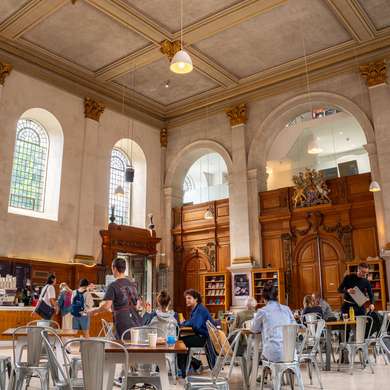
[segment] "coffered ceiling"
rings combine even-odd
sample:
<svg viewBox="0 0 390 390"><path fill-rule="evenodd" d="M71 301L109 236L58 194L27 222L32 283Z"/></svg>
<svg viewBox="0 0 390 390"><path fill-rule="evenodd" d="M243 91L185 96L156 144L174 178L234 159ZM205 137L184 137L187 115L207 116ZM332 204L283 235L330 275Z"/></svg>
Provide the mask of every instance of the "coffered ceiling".
<svg viewBox="0 0 390 390"><path fill-rule="evenodd" d="M192 57L195 69L190 75L175 75L169 71L169 61L160 51L161 41L172 41L180 39L180 0L76 0L74 5L71 0L0 0L0 60L11 62L18 68L49 80L84 96L88 93L114 106L119 106L124 96L127 107L138 117L159 126L171 126L204 115L204 107L209 106L212 113L234 103L251 100L280 89L283 83L301 82L306 68L304 53L313 79L326 77L338 71L356 67L358 62L376 58L390 58L390 1L386 0L183 0L184 45Z"/></svg>

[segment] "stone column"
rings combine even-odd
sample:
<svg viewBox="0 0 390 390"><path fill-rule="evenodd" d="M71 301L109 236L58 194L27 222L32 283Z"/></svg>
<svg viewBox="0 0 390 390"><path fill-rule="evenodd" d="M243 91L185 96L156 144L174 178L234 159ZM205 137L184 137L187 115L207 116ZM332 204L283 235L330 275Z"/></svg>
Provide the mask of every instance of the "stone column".
<svg viewBox="0 0 390 390"><path fill-rule="evenodd" d="M377 180L381 187L381 191L375 195L375 202L377 218L379 240L381 252L386 261L387 280L390 276L390 256L387 251L383 251L384 246L390 242L390 88L387 82L387 63L383 60L378 61L369 63L360 67L361 74L366 80L369 91L373 123L375 132L376 144L376 159L375 156L375 148L368 146L371 167L374 175L373 178ZM390 287L388 284L388 291L390 294Z"/></svg>
<svg viewBox="0 0 390 390"><path fill-rule="evenodd" d="M162 242L164 242L165 260L166 264L168 268L167 279L167 287L169 291L174 291L174 253L172 235L172 230L174 222L172 218L172 209L181 205L182 204L183 190L172 187L165 187L163 193L164 191L164 216L163 221L164 221Z"/></svg>
<svg viewBox="0 0 390 390"><path fill-rule="evenodd" d="M231 265L230 269L232 273L233 290L234 292L234 276L239 274L242 275L246 274L249 281L249 288L251 292L251 285L250 272L252 268L251 245L251 237L250 230L253 225L250 221L247 160L245 130L247 118L247 111L245 103L228 109L227 108L226 113L230 120L232 135L232 156L233 164L232 171L229 176L229 212L230 234ZM243 305L247 297L233 297L233 308L237 308Z"/></svg>
<svg viewBox="0 0 390 390"><path fill-rule="evenodd" d="M13 68L11 64L0 62L0 102L1 104L3 90L6 77L11 73L12 69Z"/></svg>
<svg viewBox="0 0 390 390"><path fill-rule="evenodd" d="M81 170L80 176L79 205L76 251L74 259L83 259L94 260L94 234L95 225L94 221L95 213L95 191L97 148L99 121L100 117L104 110L104 105L90 98L85 98L84 103L85 124L84 128Z"/></svg>

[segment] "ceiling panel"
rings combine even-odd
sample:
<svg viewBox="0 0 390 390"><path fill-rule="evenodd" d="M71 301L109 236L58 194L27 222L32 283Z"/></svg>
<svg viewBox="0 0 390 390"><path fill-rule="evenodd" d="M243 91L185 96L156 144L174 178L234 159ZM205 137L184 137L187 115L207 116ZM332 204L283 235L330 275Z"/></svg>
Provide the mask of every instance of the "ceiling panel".
<svg viewBox="0 0 390 390"><path fill-rule="evenodd" d="M137 9L146 16L154 20L172 33L180 30L180 0L146 0L125 0L129 5ZM206 17L216 13L233 5L242 1L240 0L187 0L183 2L183 26L185 27L194 23Z"/></svg>
<svg viewBox="0 0 390 390"><path fill-rule="evenodd" d="M82 1L78 1L75 5L70 2L51 15L21 37L43 48L68 59L91 70L96 70L122 57L148 45L149 41L118 23L113 19Z"/></svg>
<svg viewBox="0 0 390 390"><path fill-rule="evenodd" d="M378 30L385 28L390 26L390 0L359 0L359 2L362 7L366 12Z"/></svg>
<svg viewBox="0 0 390 390"><path fill-rule="evenodd" d="M307 55L350 40L352 38L334 16L323 0L294 0L285 5L274 9L267 13L258 16L200 42L195 46L208 56L216 61L238 77L245 77L298 58L303 56L304 50L303 41L304 37Z"/></svg>
<svg viewBox="0 0 390 390"><path fill-rule="evenodd" d="M179 75L172 73L169 69L169 63L167 59L163 58L153 63L136 70L133 81L133 76L132 72L118 78L114 81L129 88L134 85L137 92L158 102L164 104L169 104L181 100L217 87L218 85L208 78L195 70L188 74L184 75ZM169 88L165 87L167 80L169 83Z"/></svg>
<svg viewBox="0 0 390 390"><path fill-rule="evenodd" d="M0 0L0 23L7 19L10 16L24 5L29 0Z"/></svg>

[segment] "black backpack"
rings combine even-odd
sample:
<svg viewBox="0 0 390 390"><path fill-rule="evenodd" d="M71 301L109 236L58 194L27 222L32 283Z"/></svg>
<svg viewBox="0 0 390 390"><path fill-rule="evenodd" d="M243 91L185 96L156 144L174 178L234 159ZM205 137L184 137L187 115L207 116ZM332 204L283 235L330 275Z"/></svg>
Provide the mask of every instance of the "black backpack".
<svg viewBox="0 0 390 390"><path fill-rule="evenodd" d="M85 308L84 292L82 293L78 291L80 290L76 290L76 293L72 301L71 314L75 317L81 317L81 312L83 312Z"/></svg>

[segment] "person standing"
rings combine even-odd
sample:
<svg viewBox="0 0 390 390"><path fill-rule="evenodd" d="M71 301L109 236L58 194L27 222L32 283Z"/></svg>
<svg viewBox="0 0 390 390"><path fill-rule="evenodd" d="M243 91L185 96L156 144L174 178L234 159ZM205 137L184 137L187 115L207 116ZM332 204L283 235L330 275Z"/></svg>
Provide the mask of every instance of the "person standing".
<svg viewBox="0 0 390 390"><path fill-rule="evenodd" d="M55 288L56 282L56 276L53 274L49 274L46 285L43 287L39 296L39 299L35 309L31 315L33 316L36 311L39 311L40 302L44 302L48 307L52 309L48 315L41 317L45 320L51 320L52 317L57 310L58 306L57 307L56 296Z"/></svg>
<svg viewBox="0 0 390 390"><path fill-rule="evenodd" d="M58 304L61 316L62 322L61 320L62 329L72 329L72 316L71 312L72 306L72 298L73 292L65 282L60 284L60 293L58 299Z"/></svg>
<svg viewBox="0 0 390 390"><path fill-rule="evenodd" d="M90 314L95 315L100 312L109 311L113 311L113 321L115 326L116 338L121 339L123 333L130 328L142 325L142 320L137 311L136 307L138 299L138 296L135 283L130 281L125 274L126 268L126 260L118 257L113 260L111 268L114 276L116 280L110 284L106 292L100 307L92 310ZM130 334L126 335L130 338Z"/></svg>
<svg viewBox="0 0 390 390"><path fill-rule="evenodd" d="M72 301L71 309L71 313L73 317L72 324L72 329L82 331L85 337L89 339L90 318L89 314L92 309L94 305L94 302L91 294L88 290L89 283L87 279L82 279L79 284L79 288L74 291Z"/></svg>
<svg viewBox="0 0 390 390"><path fill-rule="evenodd" d="M345 276L343 280L338 289L339 293L343 293L343 299L344 301L341 308L341 312L344 314L348 314L351 307L354 309L355 315L366 315L366 310L364 306L360 306L354 301L353 297L356 292L356 288L359 288L363 294L367 296L370 302L369 307L369 311L375 311L374 298L370 282L366 279L369 272L369 267L367 263L363 262L358 265L358 270L356 274L354 273Z"/></svg>

